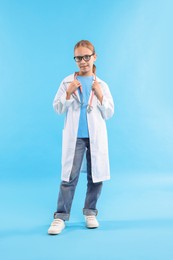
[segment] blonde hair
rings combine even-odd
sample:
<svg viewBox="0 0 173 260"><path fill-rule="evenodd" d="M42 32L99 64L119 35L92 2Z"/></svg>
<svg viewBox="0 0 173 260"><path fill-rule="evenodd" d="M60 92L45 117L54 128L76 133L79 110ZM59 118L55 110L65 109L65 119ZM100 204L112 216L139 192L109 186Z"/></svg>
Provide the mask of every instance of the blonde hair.
<svg viewBox="0 0 173 260"><path fill-rule="evenodd" d="M93 44L87 40L82 40L78 42L77 42L74 48L74 52L78 47L81 47L79 46L85 47L91 50L94 55L95 53L95 49ZM96 74L96 67L94 63L93 66L93 73Z"/></svg>

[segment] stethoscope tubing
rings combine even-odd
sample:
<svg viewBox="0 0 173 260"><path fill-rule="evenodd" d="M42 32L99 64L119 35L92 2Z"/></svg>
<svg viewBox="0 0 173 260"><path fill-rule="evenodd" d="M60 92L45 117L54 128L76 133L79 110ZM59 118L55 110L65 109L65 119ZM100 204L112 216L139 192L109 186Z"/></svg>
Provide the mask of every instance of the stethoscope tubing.
<svg viewBox="0 0 173 260"><path fill-rule="evenodd" d="M87 112L90 113L91 112L93 108L92 104L94 95L94 90L91 90L90 98L87 106ZM82 95L82 102L79 100L78 100L76 92L75 90L74 95L75 99L77 99L82 105L83 103L83 96L82 91L82 87L81 84L79 88ZM74 74L74 79L76 79L79 74L80 73L76 72ZM94 76L94 80L92 81L95 81L96 80L96 76L97 75L93 74Z"/></svg>

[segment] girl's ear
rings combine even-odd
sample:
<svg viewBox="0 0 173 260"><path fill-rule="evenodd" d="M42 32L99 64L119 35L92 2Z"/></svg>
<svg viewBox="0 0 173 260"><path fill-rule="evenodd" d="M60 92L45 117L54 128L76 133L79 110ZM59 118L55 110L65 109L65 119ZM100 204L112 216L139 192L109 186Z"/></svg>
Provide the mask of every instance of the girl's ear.
<svg viewBox="0 0 173 260"><path fill-rule="evenodd" d="M97 56L96 52L93 56L94 57L94 61L96 61L97 57Z"/></svg>

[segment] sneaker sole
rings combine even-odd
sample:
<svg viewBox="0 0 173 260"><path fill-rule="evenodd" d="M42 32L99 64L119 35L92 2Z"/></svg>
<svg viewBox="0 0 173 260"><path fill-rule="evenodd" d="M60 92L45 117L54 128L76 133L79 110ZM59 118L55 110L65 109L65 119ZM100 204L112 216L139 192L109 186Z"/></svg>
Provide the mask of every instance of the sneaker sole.
<svg viewBox="0 0 173 260"><path fill-rule="evenodd" d="M48 232L49 235L58 235L63 231L59 232Z"/></svg>
<svg viewBox="0 0 173 260"><path fill-rule="evenodd" d="M94 229L99 227L99 225L95 226L85 226L89 229Z"/></svg>
<svg viewBox="0 0 173 260"><path fill-rule="evenodd" d="M51 235L57 235L61 233L65 227L61 230L59 231L49 231L48 229L48 234Z"/></svg>

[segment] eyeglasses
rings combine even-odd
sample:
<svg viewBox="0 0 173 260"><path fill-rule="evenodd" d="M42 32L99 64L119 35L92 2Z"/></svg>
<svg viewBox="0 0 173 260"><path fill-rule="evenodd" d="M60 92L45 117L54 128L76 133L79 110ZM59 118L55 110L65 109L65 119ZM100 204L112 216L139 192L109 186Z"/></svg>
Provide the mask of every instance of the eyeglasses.
<svg viewBox="0 0 173 260"><path fill-rule="evenodd" d="M94 53L90 54L92 55L77 56L74 57L74 59L77 63L78 62L82 61L82 59L87 62L88 61L92 58L90 57L94 55Z"/></svg>

